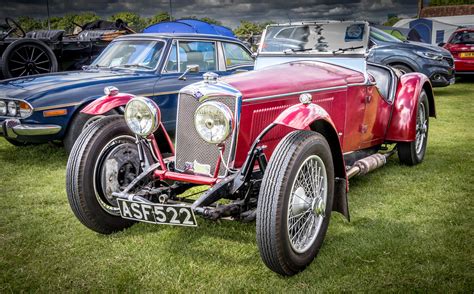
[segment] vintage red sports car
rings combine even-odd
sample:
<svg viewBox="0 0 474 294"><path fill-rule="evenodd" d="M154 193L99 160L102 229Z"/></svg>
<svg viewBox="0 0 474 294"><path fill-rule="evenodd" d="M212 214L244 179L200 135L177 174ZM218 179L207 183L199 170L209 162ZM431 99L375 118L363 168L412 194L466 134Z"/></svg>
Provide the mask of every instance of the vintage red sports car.
<svg viewBox="0 0 474 294"><path fill-rule="evenodd" d="M365 63L369 30L366 22L328 22L269 26L262 38L257 61L257 70L221 78L212 73L204 74L204 81L189 85L180 91L177 109L177 124L174 136L170 136L160 121L160 110L152 100L127 94L115 93L94 102L84 111L98 115L119 104L126 104L124 116L108 116L91 124L76 141L67 164L67 194L73 212L84 225L97 232L107 234L129 227L137 221L168 225L197 226L196 214L208 219L231 218L243 221L256 220L257 242L264 263L272 270L283 275L293 275L304 269L316 256L323 242L332 211L339 211L349 220L348 196L348 178L366 173L384 165L388 157L397 152L401 162L408 165L418 164L424 159L427 142L429 116L435 116L434 98L429 79L421 73L400 74L388 67ZM196 200L180 196L186 190L197 185L210 185ZM297 25L290 48L288 39L274 38L275 32Z"/></svg>
<svg viewBox="0 0 474 294"><path fill-rule="evenodd" d="M474 28L462 28L457 30L452 34L447 43L443 44L442 42L441 45L446 49L450 51L453 56L455 61L455 65L456 75L474 74Z"/></svg>

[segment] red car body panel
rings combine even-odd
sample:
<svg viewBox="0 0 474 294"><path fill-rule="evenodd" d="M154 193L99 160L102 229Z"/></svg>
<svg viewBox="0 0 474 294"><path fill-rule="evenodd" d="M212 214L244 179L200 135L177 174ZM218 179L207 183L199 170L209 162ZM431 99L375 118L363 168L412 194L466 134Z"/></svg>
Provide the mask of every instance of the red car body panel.
<svg viewBox="0 0 474 294"><path fill-rule="evenodd" d="M455 64L455 69L457 74L470 73L474 74L474 56L470 57L464 57L460 55L463 53L470 53L474 54L474 44L456 44L452 43L453 38L455 34L466 31L469 32L474 32L474 29L467 29L463 28L465 29L460 29L455 31L450 38L447 43L443 45L444 48L450 51L454 58Z"/></svg>
<svg viewBox="0 0 474 294"><path fill-rule="evenodd" d="M300 61L298 62L290 62L261 69L257 71L253 71L223 78L222 80L230 84L241 92L244 100L260 97L264 97L286 93L299 92L331 87L346 86L347 84L364 83L364 76L359 72L327 63L311 61Z"/></svg>
<svg viewBox="0 0 474 294"><path fill-rule="evenodd" d="M126 105L129 101L135 97L134 95L125 93L121 93L111 96L104 96L92 102L82 109L81 112L82 113L93 115L101 115L106 113L118 107Z"/></svg>
<svg viewBox="0 0 474 294"><path fill-rule="evenodd" d="M401 142L407 142L414 141L416 136L416 120L418 97L423 88L426 83L429 83L429 79L424 75L416 73L409 73L411 74L406 74L401 77L399 82L390 125L385 139L388 141ZM434 102L430 101L430 116L435 116ZM427 93L429 97L433 93Z"/></svg>

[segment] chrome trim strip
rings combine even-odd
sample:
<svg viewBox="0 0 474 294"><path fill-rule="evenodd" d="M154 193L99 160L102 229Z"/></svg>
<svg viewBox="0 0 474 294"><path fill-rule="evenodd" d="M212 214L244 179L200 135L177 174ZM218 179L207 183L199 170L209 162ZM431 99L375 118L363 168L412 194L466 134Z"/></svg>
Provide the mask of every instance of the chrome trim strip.
<svg viewBox="0 0 474 294"><path fill-rule="evenodd" d="M373 84L371 83L366 82L362 83L357 83L340 86L329 87L325 88L315 89L302 91L286 93L279 94L266 96L251 98L243 100L246 102L258 101L274 98L283 97L301 94L306 93L316 93L331 90L345 89L345 88L357 86L369 86Z"/></svg>
<svg viewBox="0 0 474 294"><path fill-rule="evenodd" d="M56 134L61 131L61 126L57 125L19 125L12 128L15 133L20 136L31 136L48 135L52 135Z"/></svg>
<svg viewBox="0 0 474 294"><path fill-rule="evenodd" d="M82 103L78 102L74 102L76 103L71 103L61 104L49 106L39 107L35 109L32 110L34 111L41 111L53 109L60 108L64 108L74 106L80 105Z"/></svg>

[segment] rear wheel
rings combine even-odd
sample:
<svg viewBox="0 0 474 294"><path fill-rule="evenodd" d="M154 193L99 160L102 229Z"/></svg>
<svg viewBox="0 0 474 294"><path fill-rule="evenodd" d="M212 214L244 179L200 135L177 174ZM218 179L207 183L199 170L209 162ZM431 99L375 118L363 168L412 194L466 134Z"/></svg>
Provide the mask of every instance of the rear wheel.
<svg viewBox="0 0 474 294"><path fill-rule="evenodd" d="M295 131L286 136L276 148L269 163L263 179L258 201L257 214L257 242L263 262L272 270L283 275L294 275L308 266L317 255L322 244L328 227L333 202L334 186L334 171L332 157L329 145L324 137L320 134L308 131Z"/></svg>
<svg viewBox="0 0 474 294"><path fill-rule="evenodd" d="M398 154L400 162L404 164L412 166L420 163L423 161L425 154L427 145L429 124L429 104L426 92L422 90L419 97L418 102L417 111L416 130L416 134L415 141L409 142L402 142L397 144Z"/></svg>
<svg viewBox="0 0 474 294"><path fill-rule="evenodd" d="M109 116L93 123L79 137L71 152L67 165L66 180L67 194L70 205L77 218L87 227L102 234L109 234L131 226L135 222L121 218L116 200L112 196L112 192L117 192L127 185L138 175L140 167L138 153L133 135L127 126L122 116Z"/></svg>
<svg viewBox="0 0 474 294"><path fill-rule="evenodd" d="M56 57L51 49L44 43L38 40L32 39L20 39L12 43L7 47L2 56L3 63L2 66L2 73L5 78L9 78L54 72L58 71L58 63Z"/></svg>

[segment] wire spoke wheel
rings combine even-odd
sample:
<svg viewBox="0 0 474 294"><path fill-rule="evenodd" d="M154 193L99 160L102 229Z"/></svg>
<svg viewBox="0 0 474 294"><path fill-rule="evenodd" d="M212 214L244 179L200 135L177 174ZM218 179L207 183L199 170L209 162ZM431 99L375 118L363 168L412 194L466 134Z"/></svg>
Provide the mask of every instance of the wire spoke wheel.
<svg viewBox="0 0 474 294"><path fill-rule="evenodd" d="M334 168L330 146L325 137L318 133L310 131L294 131L285 137L278 145L273 153L263 177L257 205L257 242L262 260L272 270L283 275L293 275L302 270L311 263L318 253L323 243L329 223L334 197Z"/></svg>
<svg viewBox="0 0 474 294"><path fill-rule="evenodd" d="M419 154L421 153L425 139L427 131L427 126L426 111L424 103L420 103L418 109L417 117L416 134L416 153Z"/></svg>
<svg viewBox="0 0 474 294"><path fill-rule="evenodd" d="M313 155L305 160L299 169L293 185L289 201L288 214L287 220L288 234L291 246L295 252L302 253L308 250L313 244L320 230L326 208L327 198L327 178L326 169L324 164L320 157Z"/></svg>

